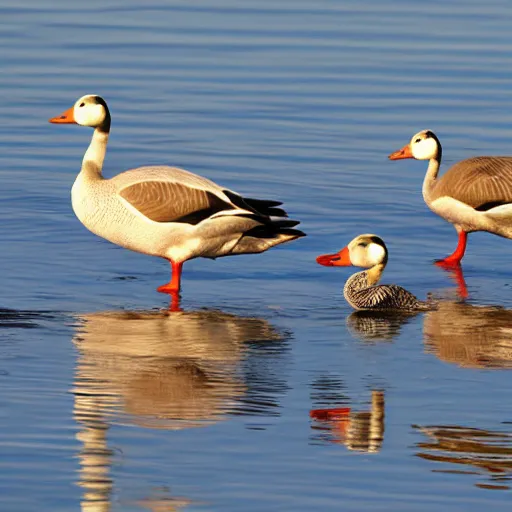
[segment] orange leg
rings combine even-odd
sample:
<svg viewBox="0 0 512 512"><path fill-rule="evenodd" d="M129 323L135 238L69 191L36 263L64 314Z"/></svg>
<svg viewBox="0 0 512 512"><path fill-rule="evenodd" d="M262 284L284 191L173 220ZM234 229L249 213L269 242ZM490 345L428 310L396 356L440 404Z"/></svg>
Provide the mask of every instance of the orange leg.
<svg viewBox="0 0 512 512"><path fill-rule="evenodd" d="M457 247L453 253L449 256L444 259L435 261L435 264L442 267L454 267L459 265L464 255L466 249L467 239L467 232L461 231L459 234L458 243Z"/></svg>
<svg viewBox="0 0 512 512"><path fill-rule="evenodd" d="M157 288L157 291L161 293L167 293L173 295L179 293L180 289L182 268L183 262L176 263L170 260L169 259L171 266L171 274L172 274L170 282Z"/></svg>

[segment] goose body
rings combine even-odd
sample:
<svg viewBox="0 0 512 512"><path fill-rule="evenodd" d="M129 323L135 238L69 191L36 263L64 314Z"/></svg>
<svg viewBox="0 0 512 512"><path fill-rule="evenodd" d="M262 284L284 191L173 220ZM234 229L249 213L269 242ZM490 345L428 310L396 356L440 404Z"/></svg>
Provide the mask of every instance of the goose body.
<svg viewBox="0 0 512 512"><path fill-rule="evenodd" d="M300 222L288 219L285 211L280 208L281 202L246 198L205 178L179 168L164 166L147 166L126 171L110 179L106 179L101 175L110 129L110 114L106 103L100 96L88 95L79 99L72 108L51 119L52 123L78 124L95 128L92 139L84 157L81 170L72 188L72 205L75 213L84 226L97 235L125 248L145 254L166 258L172 265L172 280L157 290L166 293L177 293L180 289L182 264L187 260L198 257L214 258L238 254L261 253L273 246L304 236L303 232L292 228Z"/></svg>
<svg viewBox="0 0 512 512"><path fill-rule="evenodd" d="M351 306L357 310L385 310L408 311L418 311L431 309L433 304L419 300L411 293L398 285L383 285L377 284L387 263L388 255L387 247L381 238L372 234L363 234L353 239L347 246L337 253L333 254L322 255L317 258L318 263L325 266L358 266L368 268L351 276L347 281L344 287L344 297Z"/></svg>
<svg viewBox="0 0 512 512"><path fill-rule="evenodd" d="M388 156L392 160L411 158L422 160L430 160L422 189L424 200L431 210L454 225L459 237L459 242L453 254L438 262L442 265L450 266L460 264L465 252L467 241L467 234L476 231L486 231L507 238L512 238L512 157L492 156L475 157L461 161L452 166L443 176L438 177L442 154L442 148L438 138L432 131L424 130L413 136L409 144Z"/></svg>

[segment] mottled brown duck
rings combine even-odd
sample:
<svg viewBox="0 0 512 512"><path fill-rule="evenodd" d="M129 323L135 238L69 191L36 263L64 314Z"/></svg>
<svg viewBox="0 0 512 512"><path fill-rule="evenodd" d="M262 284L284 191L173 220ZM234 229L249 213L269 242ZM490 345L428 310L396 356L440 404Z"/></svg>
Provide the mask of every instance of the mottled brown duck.
<svg viewBox="0 0 512 512"><path fill-rule="evenodd" d="M368 269L352 275L347 281L344 287L344 297L353 308L360 310L420 311L432 309L436 304L419 300L411 293L398 285L378 285L388 260L388 250L383 240L378 236L371 234L364 234L356 237L347 246L337 253L318 256L316 261L320 264L326 266L355 266Z"/></svg>

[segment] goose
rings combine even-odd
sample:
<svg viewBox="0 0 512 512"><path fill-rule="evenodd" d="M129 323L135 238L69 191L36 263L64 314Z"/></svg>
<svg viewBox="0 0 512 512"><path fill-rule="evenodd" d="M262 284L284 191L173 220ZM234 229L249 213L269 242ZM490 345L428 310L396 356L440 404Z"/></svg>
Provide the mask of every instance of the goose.
<svg viewBox="0 0 512 512"><path fill-rule="evenodd" d="M182 169L168 166L145 166L123 172L110 179L103 178L102 171L111 125L111 117L106 101L98 95L84 95L73 106L48 122L59 124L75 124L94 128L92 139L83 159L82 166L71 191L73 211L84 226L95 234L115 244L134 251L167 259L171 266L171 280L157 289L161 293L176 294L180 292L182 267L185 261L198 257L213 258L240 254L261 253L274 246L306 235L302 231L292 228L300 222L287 218L287 213L279 207L282 202L248 198L202 177Z"/></svg>
<svg viewBox="0 0 512 512"><path fill-rule="evenodd" d="M356 310L385 310L408 311L422 311L431 309L435 304L418 300L415 296L400 286L394 285L377 285L380 279L388 260L388 250L383 240L375 234L363 234L354 238L347 246L337 253L318 256L316 260L322 266L355 266L369 269L354 274L347 281L344 287L344 296L348 303Z"/></svg>
<svg viewBox="0 0 512 512"><path fill-rule="evenodd" d="M458 245L452 254L436 262L439 266L450 267L459 266L465 252L468 232L485 231L507 238L512 238L512 157L492 156L480 156L460 161L451 167L442 177L438 178L442 154L442 146L437 136L431 130L423 130L414 135L409 144L389 155L389 159L394 160L413 158L419 160L429 160L422 191L424 200L432 211L454 225L458 235Z"/></svg>

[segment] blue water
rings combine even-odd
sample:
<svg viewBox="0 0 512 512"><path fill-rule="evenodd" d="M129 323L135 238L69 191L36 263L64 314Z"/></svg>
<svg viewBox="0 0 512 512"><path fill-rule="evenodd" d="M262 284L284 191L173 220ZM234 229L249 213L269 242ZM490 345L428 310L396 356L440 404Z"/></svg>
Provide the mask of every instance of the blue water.
<svg viewBox="0 0 512 512"><path fill-rule="evenodd" d="M420 194L426 162L390 162L386 158L424 127L434 130L444 145L444 165L479 154L510 154L510 116L512 67L511 4L505 0L414 3L398 0L290 2L252 1L61 1L0 1L1 78L0 167L0 386L0 510L10 511L267 510L508 510L512 483L510 381L512 334L509 255L511 242L485 233L471 234L463 268L469 295L467 305L458 305L456 277L432 265L432 260L449 254L457 244L454 228L428 210ZM50 125L47 121L90 92L106 98L114 119L105 169L106 177L139 165L160 163L184 167L249 196L280 199L309 236L259 255L185 263L181 314L166 314L167 298L154 290L168 279L168 263L118 248L86 231L71 211L70 190L91 135L87 128ZM368 232L380 234L391 252L384 282L400 283L422 298L429 292L448 301L442 310L406 318L354 316L340 291L351 270L319 267L314 260L318 254L339 250L356 235ZM339 409L337 415L315 412L319 409Z"/></svg>

